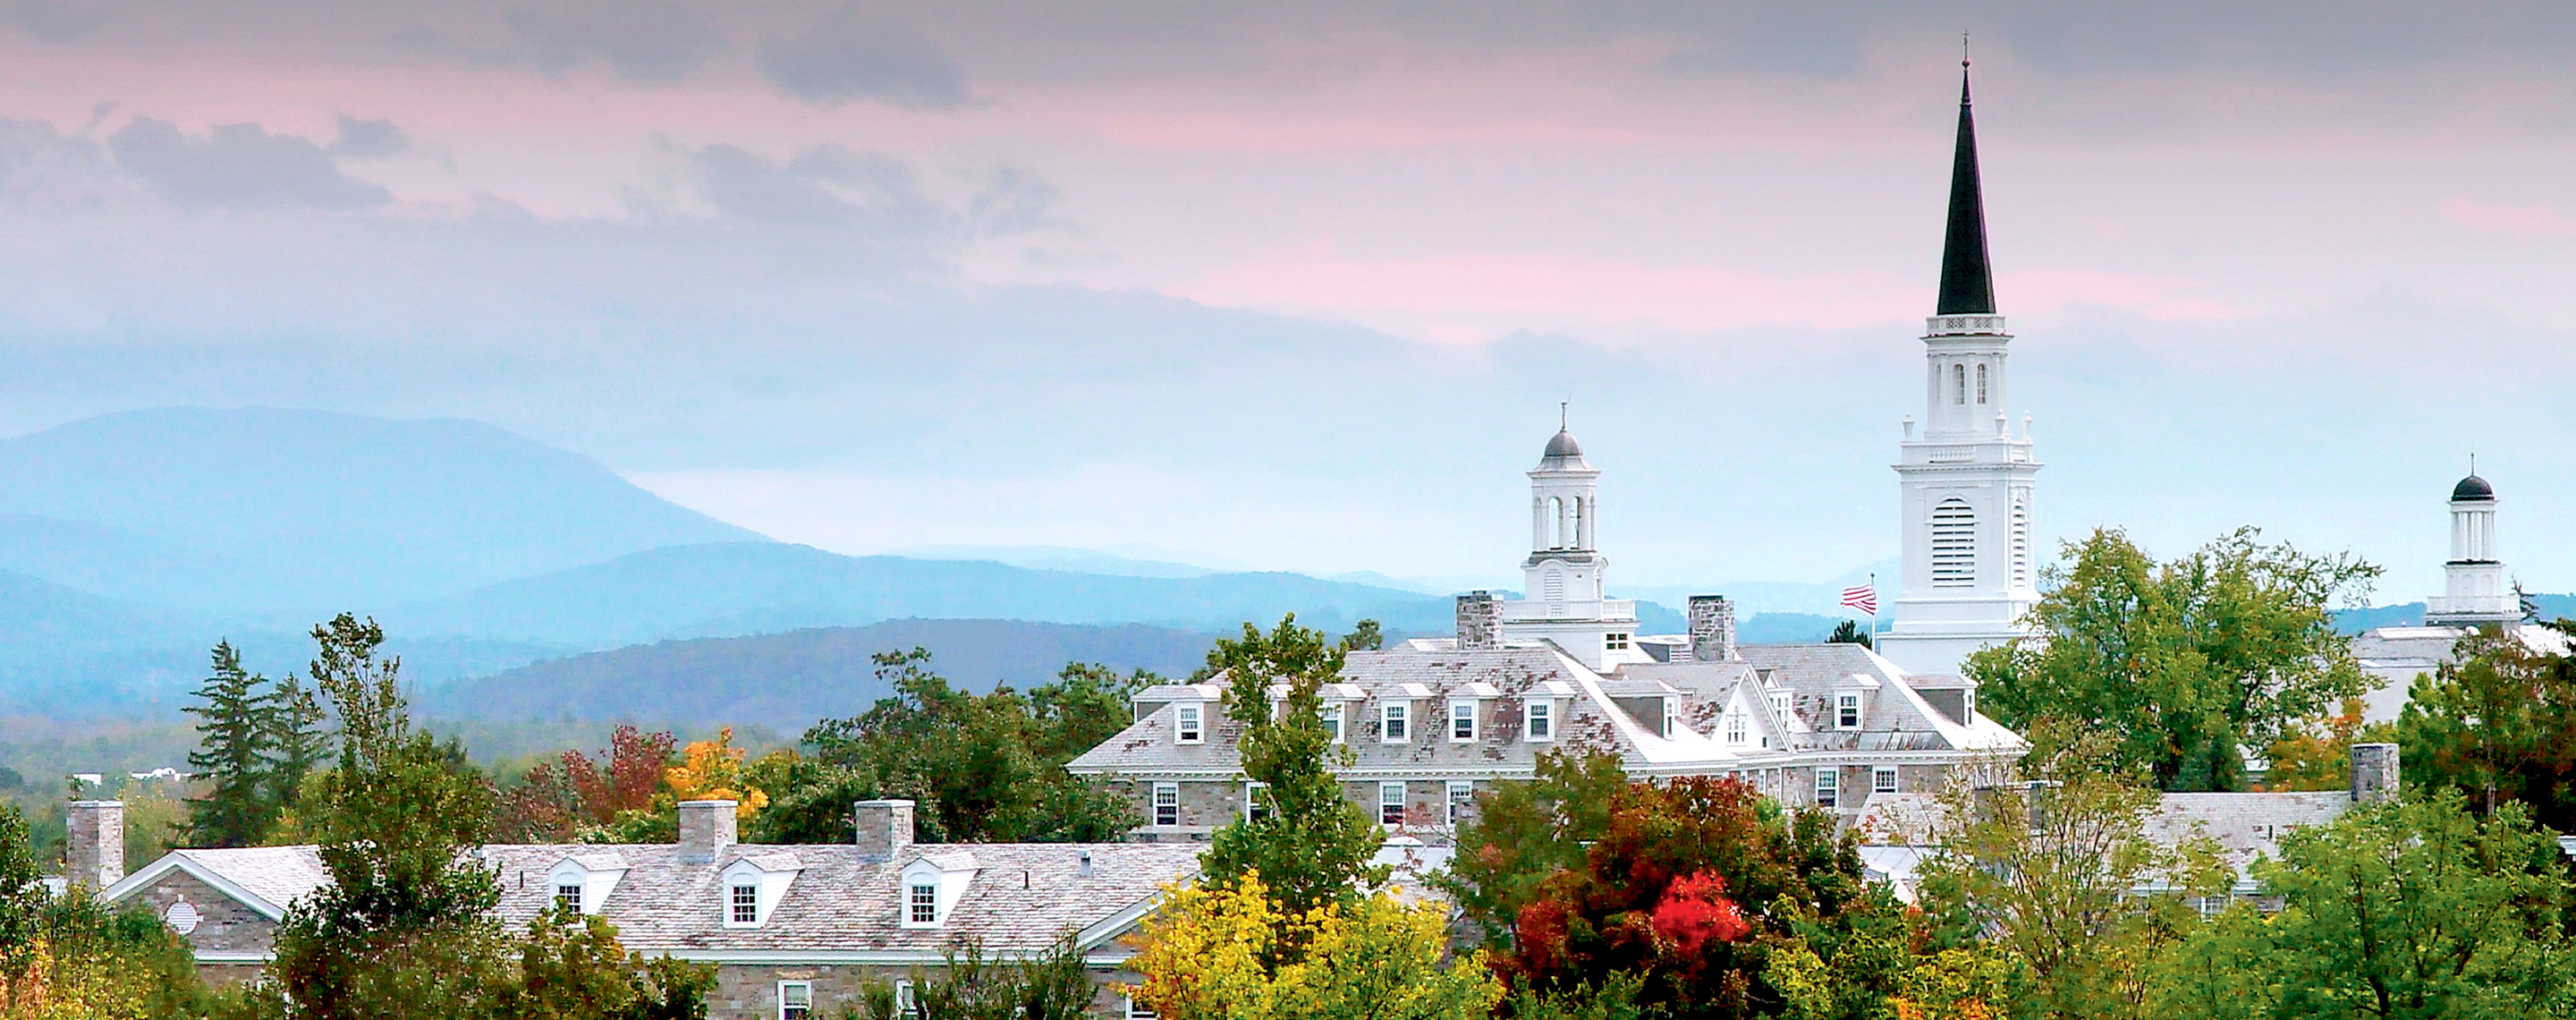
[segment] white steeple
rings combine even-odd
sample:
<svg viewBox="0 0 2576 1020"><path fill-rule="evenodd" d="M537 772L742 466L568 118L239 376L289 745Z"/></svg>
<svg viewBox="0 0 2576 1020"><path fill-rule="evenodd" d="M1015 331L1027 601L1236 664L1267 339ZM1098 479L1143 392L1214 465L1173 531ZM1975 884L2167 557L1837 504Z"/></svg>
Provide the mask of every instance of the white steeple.
<svg viewBox="0 0 2576 1020"><path fill-rule="evenodd" d="M2497 501L2492 485L2473 472L2455 485L2448 504L2451 518L2450 559L2445 563L2446 586L2444 595L2427 599L2425 624L2439 626L2481 626L2514 624L2520 620L2519 600L2506 583L2503 566L2498 557L2495 532Z"/></svg>
<svg viewBox="0 0 2576 1020"><path fill-rule="evenodd" d="M1595 669L1607 669L1613 663L1644 661L1648 657L1634 647L1635 601L1605 598L1606 559L1597 551L1598 471L1588 464L1575 438L1562 427L1548 442L1538 466L1528 472L1531 483L1532 552L1524 559L1524 598L1502 604L1503 629L1506 639L1550 639Z"/></svg>
<svg viewBox="0 0 2576 1020"><path fill-rule="evenodd" d="M1899 462L1903 566L1890 629L1877 643L1881 653L1913 673L1953 674L1970 652L2027 633L2021 618L2036 601L2031 524L2033 488L2037 470L2026 417L2017 436L2007 415L2007 350L2012 337L1995 308L1972 120L1964 77L1939 298L1923 338L1927 360L1926 408L1919 437L1908 419Z"/></svg>

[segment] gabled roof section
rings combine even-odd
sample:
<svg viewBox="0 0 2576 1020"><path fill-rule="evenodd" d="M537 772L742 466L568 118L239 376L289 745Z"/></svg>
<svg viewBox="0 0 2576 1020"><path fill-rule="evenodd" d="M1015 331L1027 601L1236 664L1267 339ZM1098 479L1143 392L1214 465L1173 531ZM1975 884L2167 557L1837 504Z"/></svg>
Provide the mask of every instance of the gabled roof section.
<svg viewBox="0 0 2576 1020"><path fill-rule="evenodd" d="M271 920L282 920L288 906L331 883L316 846L300 846L175 850L100 892L101 901L115 903L175 870L191 876Z"/></svg>
<svg viewBox="0 0 2576 1020"><path fill-rule="evenodd" d="M1982 201L1981 184L1970 101L1967 63L1963 60L1962 89L1936 316L1992 314L1995 310Z"/></svg>

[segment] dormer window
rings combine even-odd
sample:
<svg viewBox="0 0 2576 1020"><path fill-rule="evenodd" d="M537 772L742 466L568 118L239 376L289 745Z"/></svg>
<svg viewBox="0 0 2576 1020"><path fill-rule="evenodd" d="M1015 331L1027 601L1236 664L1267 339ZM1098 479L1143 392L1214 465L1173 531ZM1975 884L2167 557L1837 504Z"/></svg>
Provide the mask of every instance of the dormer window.
<svg viewBox="0 0 2576 1020"><path fill-rule="evenodd" d="M1857 730L1862 728L1862 695L1857 692L1845 692L1836 694L1835 728L1839 730Z"/></svg>
<svg viewBox="0 0 2576 1020"><path fill-rule="evenodd" d="M1661 736L1669 738L1681 729L1678 719L1679 713L1679 698L1666 697L1661 700L1662 709L1661 716Z"/></svg>
<svg viewBox="0 0 2576 1020"><path fill-rule="evenodd" d="M939 886L934 882L909 885L907 899L908 909L907 922L916 925L935 925L939 922L938 900Z"/></svg>
<svg viewBox="0 0 2576 1020"><path fill-rule="evenodd" d="M1976 714L1976 688L1970 687L1963 690L1963 721L1972 722Z"/></svg>
<svg viewBox="0 0 2576 1020"><path fill-rule="evenodd" d="M1391 700L1382 704L1382 741L1389 743L1409 743L1409 701Z"/></svg>
<svg viewBox="0 0 2576 1020"><path fill-rule="evenodd" d="M1203 742L1203 706L1198 703L1182 703L1175 706L1176 717L1175 734L1177 742L1183 744L1197 744Z"/></svg>
<svg viewBox="0 0 2576 1020"><path fill-rule="evenodd" d="M1338 744L1345 741L1345 718L1346 714L1345 703L1340 701L1331 701L1324 704L1321 711L1321 717L1331 736L1331 742Z"/></svg>
<svg viewBox="0 0 2576 1020"><path fill-rule="evenodd" d="M1554 701L1546 699L1532 699L1524 702L1524 732L1527 739L1534 742L1553 741Z"/></svg>
<svg viewBox="0 0 2576 1020"><path fill-rule="evenodd" d="M1792 709L1791 696L1786 690L1772 690L1767 692L1767 699L1775 715L1784 719L1790 715Z"/></svg>
<svg viewBox="0 0 2576 1020"><path fill-rule="evenodd" d="M804 865L793 853L770 853L742 857L727 865L720 874L724 926L728 928L753 928L765 925Z"/></svg>
<svg viewBox="0 0 2576 1020"><path fill-rule="evenodd" d="M900 880L900 921L903 928L936 928L942 926L961 900L978 867L972 854L964 852L926 854L904 868Z"/></svg>
<svg viewBox="0 0 2576 1020"><path fill-rule="evenodd" d="M1470 743L1476 741L1479 735L1479 721L1478 702L1473 699L1454 699L1449 702L1450 741L1454 743Z"/></svg>
<svg viewBox="0 0 2576 1020"><path fill-rule="evenodd" d="M578 883L557 885L555 901L558 908L570 913L578 914L583 912L583 885Z"/></svg>
<svg viewBox="0 0 2576 1020"><path fill-rule="evenodd" d="M553 902L557 908L575 914L599 914L628 868L623 858L613 853L589 853L560 859L546 874L548 888L554 890Z"/></svg>

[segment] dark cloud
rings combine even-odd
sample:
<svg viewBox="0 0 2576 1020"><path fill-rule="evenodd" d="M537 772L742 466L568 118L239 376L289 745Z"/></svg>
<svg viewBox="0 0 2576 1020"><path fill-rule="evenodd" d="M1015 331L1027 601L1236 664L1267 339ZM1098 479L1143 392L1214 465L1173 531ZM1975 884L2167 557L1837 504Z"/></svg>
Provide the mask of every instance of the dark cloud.
<svg viewBox="0 0 2576 1020"><path fill-rule="evenodd" d="M773 226L859 228L875 234L927 239L956 229L960 216L924 195L911 168L887 157L829 144L806 150L781 164L731 145L715 145L690 154L707 202L725 219Z"/></svg>
<svg viewBox="0 0 2576 1020"><path fill-rule="evenodd" d="M357 158L386 158L410 152L411 143L406 133L388 119L359 119L344 113L339 115L337 121L337 140L329 150L333 155Z"/></svg>
<svg viewBox="0 0 2576 1020"><path fill-rule="evenodd" d="M173 123L140 116L108 138L108 147L121 167L150 184L176 205L194 209L252 209L293 207L353 209L384 205L392 199L386 188L346 177L324 149L302 136L270 134L256 124L217 125L203 138L183 134Z"/></svg>
<svg viewBox="0 0 2576 1020"><path fill-rule="evenodd" d="M759 65L763 74L790 94L806 101L826 105L871 99L914 109L950 109L966 104L968 96L965 72L957 62L908 23L848 6L829 11L802 35L764 40L759 47Z"/></svg>
<svg viewBox="0 0 2576 1020"><path fill-rule="evenodd" d="M0 24L16 28L38 39L50 42L67 42L92 33L106 23L107 17L103 6L94 2L68 2L64 0L0 0Z"/></svg>
<svg viewBox="0 0 2576 1020"><path fill-rule="evenodd" d="M637 81L666 82L679 80L732 47L721 27L703 18L699 8L673 0L625 0L621 2L587 2L528 4L512 12L509 19L520 35L526 61L552 74L594 59L606 63L618 76Z"/></svg>

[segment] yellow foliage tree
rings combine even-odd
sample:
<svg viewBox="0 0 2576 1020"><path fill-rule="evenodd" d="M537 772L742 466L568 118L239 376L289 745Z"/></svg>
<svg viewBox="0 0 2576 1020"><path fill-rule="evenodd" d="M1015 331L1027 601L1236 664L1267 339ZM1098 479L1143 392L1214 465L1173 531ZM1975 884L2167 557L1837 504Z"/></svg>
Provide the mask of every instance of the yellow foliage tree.
<svg viewBox="0 0 2576 1020"><path fill-rule="evenodd" d="M676 801L705 800L736 800L738 819L748 820L769 803L768 795L761 789L750 787L744 782L743 769L747 751L730 746L733 730L729 726L721 729L717 740L690 742L683 750L681 764L665 769L665 781Z"/></svg>
<svg viewBox="0 0 2576 1020"><path fill-rule="evenodd" d="M1171 891L1164 907L1139 933L1140 954L1135 961L1146 981L1127 990L1138 1002L1176 1020L1299 1020L1358 1017L1380 1020L1482 1020L1503 995L1503 988L1490 974L1483 951L1443 961L1445 914L1429 904L1405 904L1383 894L1345 906L1328 904L1301 914L1283 913L1256 876L1248 875L1229 889L1182 888Z"/></svg>

